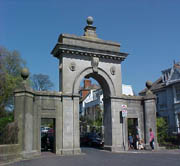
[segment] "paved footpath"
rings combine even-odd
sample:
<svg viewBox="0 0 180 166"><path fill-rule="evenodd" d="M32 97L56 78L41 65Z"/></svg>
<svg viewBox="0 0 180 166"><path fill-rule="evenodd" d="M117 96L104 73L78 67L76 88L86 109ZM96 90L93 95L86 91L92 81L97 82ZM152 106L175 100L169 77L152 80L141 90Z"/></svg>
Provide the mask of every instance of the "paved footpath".
<svg viewBox="0 0 180 166"><path fill-rule="evenodd" d="M83 154L82 155L70 156L58 156L54 154L46 152L47 153L42 153L41 157L35 158L31 160L25 160L13 163L5 164L8 166L180 166L180 150L164 151L155 152L139 151L134 151L123 153L114 153L96 149L90 148L83 148L82 150Z"/></svg>

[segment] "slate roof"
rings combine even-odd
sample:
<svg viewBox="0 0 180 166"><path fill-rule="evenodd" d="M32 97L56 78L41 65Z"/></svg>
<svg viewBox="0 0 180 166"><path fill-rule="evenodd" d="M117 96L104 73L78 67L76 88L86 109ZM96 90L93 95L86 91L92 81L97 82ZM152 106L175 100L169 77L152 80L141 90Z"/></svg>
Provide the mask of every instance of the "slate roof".
<svg viewBox="0 0 180 166"><path fill-rule="evenodd" d="M173 77L172 77L175 71L178 71L176 72L180 73L180 62L175 64L174 64L172 68L168 68L168 69L162 71L162 74L164 74L168 72L168 73L172 73L168 76L170 77L165 81L163 80L162 76L159 78L153 83L151 88L149 89L153 92L159 91L160 90L164 88L173 83L180 82L180 77L177 79L173 80ZM138 93L140 94L138 95L144 96L147 90L147 88L146 88Z"/></svg>
<svg viewBox="0 0 180 166"><path fill-rule="evenodd" d="M151 88L149 89L154 92L158 90L162 89L167 86L165 85L166 84L162 82L162 77L159 78L153 83ZM139 92L139 95L144 96L147 90L147 88L143 89L143 90Z"/></svg>

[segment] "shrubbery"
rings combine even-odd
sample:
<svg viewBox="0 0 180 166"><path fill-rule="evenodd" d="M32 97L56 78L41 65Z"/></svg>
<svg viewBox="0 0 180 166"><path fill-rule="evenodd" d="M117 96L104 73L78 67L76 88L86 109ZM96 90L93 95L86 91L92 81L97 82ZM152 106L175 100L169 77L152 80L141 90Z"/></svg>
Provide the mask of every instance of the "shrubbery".
<svg viewBox="0 0 180 166"><path fill-rule="evenodd" d="M161 118L157 118L157 135L158 143L161 145L165 144L166 142L167 137L168 139L168 126L166 120L164 118L160 117Z"/></svg>
<svg viewBox="0 0 180 166"><path fill-rule="evenodd" d="M180 137L179 139L178 135L172 135L172 133L169 133L168 130L168 125L165 119L161 117L160 117L158 118L157 119L157 136L158 142L160 146L164 146L169 149L178 148L180 144Z"/></svg>

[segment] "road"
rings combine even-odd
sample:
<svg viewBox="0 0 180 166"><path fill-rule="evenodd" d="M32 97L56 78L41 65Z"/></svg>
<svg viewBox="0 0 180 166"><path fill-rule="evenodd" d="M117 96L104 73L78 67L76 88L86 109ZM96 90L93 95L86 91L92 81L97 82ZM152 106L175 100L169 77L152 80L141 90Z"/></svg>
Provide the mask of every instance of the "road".
<svg viewBox="0 0 180 166"><path fill-rule="evenodd" d="M83 148L82 150L83 154L82 155L70 156L57 156L53 154L47 153L43 153L42 156L31 160L25 160L14 163L8 164L5 165L12 166L111 166L109 165L116 166L164 166L162 165L169 166L180 166L180 150L179 150L175 152L171 151L165 152L140 152L120 153L114 153L96 149L90 148Z"/></svg>

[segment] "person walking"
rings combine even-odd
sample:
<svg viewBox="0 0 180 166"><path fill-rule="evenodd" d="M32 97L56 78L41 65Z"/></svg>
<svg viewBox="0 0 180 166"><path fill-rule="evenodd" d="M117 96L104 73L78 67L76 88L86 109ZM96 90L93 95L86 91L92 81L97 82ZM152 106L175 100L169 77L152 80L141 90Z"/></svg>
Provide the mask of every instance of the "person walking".
<svg viewBox="0 0 180 166"><path fill-rule="evenodd" d="M128 139L129 143L129 149L134 149L133 144L133 138L130 132L129 135Z"/></svg>
<svg viewBox="0 0 180 166"><path fill-rule="evenodd" d="M152 128L149 129L150 135L150 140L149 138L150 145L153 151L154 149L154 134L152 130Z"/></svg>
<svg viewBox="0 0 180 166"><path fill-rule="evenodd" d="M139 134L137 133L135 137L135 149L138 150L139 150L139 143L140 139L139 138Z"/></svg>

